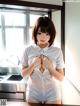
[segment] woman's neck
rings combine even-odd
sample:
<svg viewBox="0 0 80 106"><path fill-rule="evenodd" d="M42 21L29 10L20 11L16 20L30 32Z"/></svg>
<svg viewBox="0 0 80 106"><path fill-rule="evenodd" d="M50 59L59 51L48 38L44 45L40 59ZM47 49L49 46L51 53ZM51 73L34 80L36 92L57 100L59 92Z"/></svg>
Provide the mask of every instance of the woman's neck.
<svg viewBox="0 0 80 106"><path fill-rule="evenodd" d="M49 46L49 43L45 44L39 44L37 45L41 48L44 48Z"/></svg>

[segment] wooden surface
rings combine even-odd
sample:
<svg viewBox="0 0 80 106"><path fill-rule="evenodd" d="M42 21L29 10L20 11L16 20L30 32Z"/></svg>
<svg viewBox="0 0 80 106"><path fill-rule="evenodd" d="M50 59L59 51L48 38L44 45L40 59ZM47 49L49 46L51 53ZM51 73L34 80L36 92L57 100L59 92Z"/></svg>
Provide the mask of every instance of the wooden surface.
<svg viewBox="0 0 80 106"><path fill-rule="evenodd" d="M49 104L38 104L32 103L34 104L28 104L25 102L13 101L8 101L6 106L69 106L67 105L61 105Z"/></svg>

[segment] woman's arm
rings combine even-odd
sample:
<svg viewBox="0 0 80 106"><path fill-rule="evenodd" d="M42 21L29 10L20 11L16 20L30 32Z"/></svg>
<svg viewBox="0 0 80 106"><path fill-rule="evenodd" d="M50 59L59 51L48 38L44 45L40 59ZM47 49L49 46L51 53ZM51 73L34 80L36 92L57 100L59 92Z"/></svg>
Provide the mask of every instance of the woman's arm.
<svg viewBox="0 0 80 106"><path fill-rule="evenodd" d="M61 81L63 80L64 76L64 70L62 69L57 69L55 68L53 63L52 60L45 56L43 58L43 63L45 66L49 71L51 75L52 76L53 76L57 79Z"/></svg>
<svg viewBox="0 0 80 106"><path fill-rule="evenodd" d="M64 76L64 70L62 69L55 69L52 67L53 68L49 69L50 74L56 78L57 79L61 81L63 80Z"/></svg>

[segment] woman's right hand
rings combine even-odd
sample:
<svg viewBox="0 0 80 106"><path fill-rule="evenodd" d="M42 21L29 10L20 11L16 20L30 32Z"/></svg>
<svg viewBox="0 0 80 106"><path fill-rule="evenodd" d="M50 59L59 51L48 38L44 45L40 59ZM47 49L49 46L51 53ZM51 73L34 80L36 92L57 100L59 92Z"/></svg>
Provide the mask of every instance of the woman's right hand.
<svg viewBox="0 0 80 106"><path fill-rule="evenodd" d="M37 56L32 59L32 64L34 64L34 68L35 68L41 65L41 60L39 56Z"/></svg>

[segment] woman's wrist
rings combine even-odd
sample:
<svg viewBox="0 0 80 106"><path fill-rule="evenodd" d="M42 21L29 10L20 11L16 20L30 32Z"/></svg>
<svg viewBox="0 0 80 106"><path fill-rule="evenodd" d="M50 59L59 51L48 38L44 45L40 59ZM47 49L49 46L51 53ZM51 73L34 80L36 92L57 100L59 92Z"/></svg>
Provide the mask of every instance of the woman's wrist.
<svg viewBox="0 0 80 106"><path fill-rule="evenodd" d="M53 74L55 70L55 68L51 66L52 67L49 67L50 74L53 75Z"/></svg>
<svg viewBox="0 0 80 106"><path fill-rule="evenodd" d="M33 71L34 69L34 64L32 64L34 63L30 64L27 70L27 71L30 76Z"/></svg>

